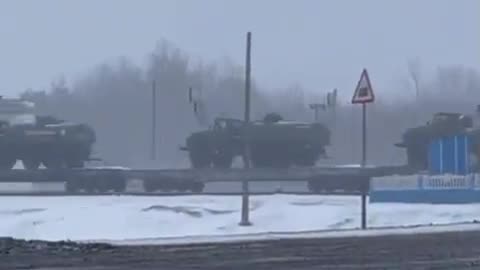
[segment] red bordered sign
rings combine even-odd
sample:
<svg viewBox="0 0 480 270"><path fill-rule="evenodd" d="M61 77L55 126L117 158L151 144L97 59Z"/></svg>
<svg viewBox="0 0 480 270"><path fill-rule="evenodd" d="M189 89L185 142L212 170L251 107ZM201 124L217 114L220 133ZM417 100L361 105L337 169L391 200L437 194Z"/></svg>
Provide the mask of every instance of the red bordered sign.
<svg viewBox="0 0 480 270"><path fill-rule="evenodd" d="M375 97L367 71L366 69L363 69L360 79L355 90L354 94L352 98L352 103L355 104L359 104L370 103L374 102L375 98Z"/></svg>

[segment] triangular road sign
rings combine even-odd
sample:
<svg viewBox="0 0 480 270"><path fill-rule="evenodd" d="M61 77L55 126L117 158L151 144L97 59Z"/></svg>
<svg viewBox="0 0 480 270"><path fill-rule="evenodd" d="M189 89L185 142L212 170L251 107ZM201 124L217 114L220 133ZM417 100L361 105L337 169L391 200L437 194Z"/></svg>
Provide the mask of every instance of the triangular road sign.
<svg viewBox="0 0 480 270"><path fill-rule="evenodd" d="M363 69L361 76L356 88L353 96L352 101L353 104L364 103L370 103L374 101L375 97L373 91L368 74L366 69Z"/></svg>

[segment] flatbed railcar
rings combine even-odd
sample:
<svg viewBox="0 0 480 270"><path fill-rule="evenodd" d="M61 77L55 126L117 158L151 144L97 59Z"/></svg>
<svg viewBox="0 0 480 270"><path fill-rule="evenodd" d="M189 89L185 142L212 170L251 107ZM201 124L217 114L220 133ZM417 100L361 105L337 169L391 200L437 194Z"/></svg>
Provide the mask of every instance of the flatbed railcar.
<svg viewBox="0 0 480 270"><path fill-rule="evenodd" d="M107 192L111 191L119 193L125 192L129 182L136 181L142 183L144 191L151 192L159 191L170 192L202 192L207 182L266 181L306 181L311 192L316 193L331 192L342 189L346 192L358 192L368 190L370 177L412 173L405 166L359 167L321 166L309 168L257 168L245 169L241 168L223 169L208 168L204 169L147 169L101 168L58 169L18 170L0 170L0 182L32 182L36 183L47 182L65 182L65 190L70 193L83 191L88 192Z"/></svg>

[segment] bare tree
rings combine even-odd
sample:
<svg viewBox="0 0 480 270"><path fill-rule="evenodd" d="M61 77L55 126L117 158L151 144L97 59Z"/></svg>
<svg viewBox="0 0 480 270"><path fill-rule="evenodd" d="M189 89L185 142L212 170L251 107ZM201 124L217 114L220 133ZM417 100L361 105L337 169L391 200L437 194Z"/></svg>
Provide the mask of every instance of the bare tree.
<svg viewBox="0 0 480 270"><path fill-rule="evenodd" d="M205 125L218 115L243 119L244 78L243 69L231 61L215 63L192 62L191 56L164 41L150 52L147 65L135 65L126 58L120 58L117 62L99 65L84 76L73 82L57 84L53 89L26 91L22 96L35 102L43 114L49 114L69 120L91 124L96 131L98 139L95 148L97 155L112 164L139 167L145 166L160 167L187 167L188 156L178 148L190 133L205 128L198 123L188 96L188 88L202 89L201 119ZM480 95L476 94L480 88L480 75L475 70L455 67L438 68L436 77L428 81L421 77L419 59L408 61L410 87L414 87L416 100L421 96L422 106L413 111L417 123L439 110L471 111L475 109L472 104ZM402 150L392 145L400 140L403 132L412 125L412 101L388 103L378 98L369 111L369 129L368 164L392 164L405 162L405 156ZM277 112L289 120L312 121L312 113L305 100L313 98L307 94L299 83L288 85L277 90L266 92L252 79L252 118L260 118L268 112ZM333 143L329 150L330 160L322 162L335 163L359 163L361 150L359 137L361 129L358 107L339 98L336 109L336 122ZM158 161L150 161L151 111L151 81L156 80L157 94ZM439 91L443 91L442 99L434 98ZM54 91L55 88L67 88L68 91Z"/></svg>
<svg viewBox="0 0 480 270"><path fill-rule="evenodd" d="M420 86L421 74L421 70L420 61L418 57L417 58L411 59L408 62L408 71L411 82L412 82L415 93L415 112L413 116L414 120L413 122L418 125L419 119L419 113L421 104L420 99L420 93L421 89Z"/></svg>
<svg viewBox="0 0 480 270"><path fill-rule="evenodd" d="M419 58L417 56L417 58L409 60L408 63L408 71L409 75L414 87L416 100L420 99L420 90L421 70L421 66Z"/></svg>

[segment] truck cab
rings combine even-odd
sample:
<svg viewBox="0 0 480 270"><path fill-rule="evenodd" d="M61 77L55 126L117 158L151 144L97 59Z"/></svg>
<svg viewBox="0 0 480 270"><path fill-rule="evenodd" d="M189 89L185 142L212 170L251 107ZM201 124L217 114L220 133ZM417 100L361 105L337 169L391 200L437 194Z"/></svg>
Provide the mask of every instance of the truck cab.
<svg viewBox="0 0 480 270"><path fill-rule="evenodd" d="M242 134L242 130L244 126L244 121L238 119L226 118L217 118L214 120L214 124L212 129L213 131L226 134L233 138L237 139L241 139Z"/></svg>

